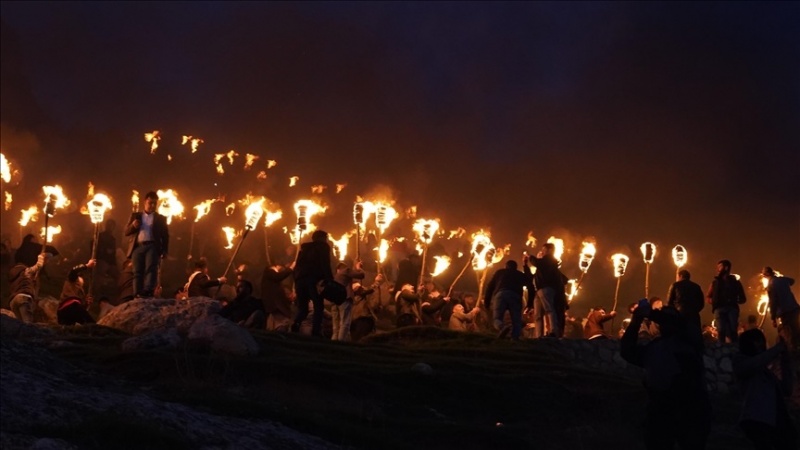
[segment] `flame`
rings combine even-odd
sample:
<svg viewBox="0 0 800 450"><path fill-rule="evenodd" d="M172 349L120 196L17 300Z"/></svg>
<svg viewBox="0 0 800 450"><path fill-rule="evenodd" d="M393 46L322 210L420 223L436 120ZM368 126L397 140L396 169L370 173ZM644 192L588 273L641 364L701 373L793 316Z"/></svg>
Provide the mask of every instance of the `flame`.
<svg viewBox="0 0 800 450"><path fill-rule="evenodd" d="M177 197L178 193L170 189L165 190L158 190L157 193L159 200L157 209L158 213L166 217L167 221L167 224L170 224L173 217L181 218L184 211L184 207Z"/></svg>
<svg viewBox="0 0 800 450"><path fill-rule="evenodd" d="M19 224L24 227L28 225L29 222L36 222L38 219L38 214L39 212L37 206L31 206L26 210L21 210L21 219L19 220Z"/></svg>
<svg viewBox="0 0 800 450"><path fill-rule="evenodd" d="M436 277L448 269L451 263L451 258L448 256L433 256L436 261L434 269L430 276Z"/></svg>
<svg viewBox="0 0 800 450"><path fill-rule="evenodd" d="M769 298L767 293L762 293L759 301L757 305L757 311L759 315L764 316L770 311L769 304Z"/></svg>
<svg viewBox="0 0 800 450"><path fill-rule="evenodd" d="M416 205L409 207L406 211L406 218L416 218L417 212L417 206Z"/></svg>
<svg viewBox="0 0 800 450"><path fill-rule="evenodd" d="M384 203L380 203L375 204L375 211L376 225L379 229L381 233L384 233L393 220L394 220L398 217L398 213L391 205Z"/></svg>
<svg viewBox="0 0 800 450"><path fill-rule="evenodd" d="M151 142L151 154L154 154L158 146L158 142L161 138L159 130L156 130L150 133L144 133L144 138L146 142Z"/></svg>
<svg viewBox="0 0 800 450"><path fill-rule="evenodd" d="M299 176L291 176L290 178L289 187L293 187L296 186L296 185L299 180Z"/></svg>
<svg viewBox="0 0 800 450"><path fill-rule="evenodd" d="M0 152L0 177L4 182L9 183L11 179L11 173L10 164L4 155Z"/></svg>
<svg viewBox="0 0 800 450"><path fill-rule="evenodd" d="M594 243L588 242L583 242L583 247L579 259L579 269L586 274L595 256L596 252L596 248Z"/></svg>
<svg viewBox="0 0 800 450"><path fill-rule="evenodd" d="M348 250L349 243L352 233L344 233L339 240L335 240L329 236L329 240L333 243L335 253L340 261L344 261Z"/></svg>
<svg viewBox="0 0 800 450"><path fill-rule="evenodd" d="M221 163L220 163L216 165L216 172L221 175L223 175L225 172L224 168Z"/></svg>
<svg viewBox="0 0 800 450"><path fill-rule="evenodd" d="M4 201L4 210L8 211L9 210L10 210L13 199L12 194L7 191L4 191L5 200Z"/></svg>
<svg viewBox="0 0 800 450"><path fill-rule="evenodd" d="M234 157L239 156L239 153L232 149L227 152L225 156L227 157L230 165L233 165L234 163Z"/></svg>
<svg viewBox="0 0 800 450"><path fill-rule="evenodd" d="M278 163L274 160L269 160L268 159L266 168L269 169L276 166L277 164Z"/></svg>
<svg viewBox="0 0 800 450"><path fill-rule="evenodd" d="M376 209L375 205L371 202L367 201L365 202L359 201L354 204L353 216L355 224L361 227L364 227L370 216Z"/></svg>
<svg viewBox="0 0 800 450"><path fill-rule="evenodd" d="M63 193L62 188L58 185L53 186L43 186L43 190L45 195L45 202L46 202L44 211L48 216L52 217L56 209L62 208L68 206L70 202Z"/></svg>
<svg viewBox="0 0 800 450"><path fill-rule="evenodd" d="M267 177L266 171L263 171L263 170L259 172L256 178L259 180L265 180Z"/></svg>
<svg viewBox="0 0 800 450"><path fill-rule="evenodd" d="M222 231L223 231L226 237L228 244L223 248L228 249L232 249L234 245L233 241L237 234L235 229L231 227L222 227Z"/></svg>
<svg viewBox="0 0 800 450"><path fill-rule="evenodd" d="M254 230L264 213L264 203L266 200L266 198L262 197L260 199L251 203L248 207L245 212L246 220L245 229L250 230Z"/></svg>
<svg viewBox="0 0 800 450"><path fill-rule="evenodd" d="M278 210L274 212L267 210L266 211L265 226L267 227L271 226L274 222L280 219L281 219L283 214L281 210Z"/></svg>
<svg viewBox="0 0 800 450"><path fill-rule="evenodd" d="M463 252L459 251L457 254L458 258L464 257L462 256L464 255Z"/></svg>
<svg viewBox="0 0 800 450"><path fill-rule="evenodd" d="M455 230L451 230L447 239L459 238L463 237L466 233L466 229L460 227L459 228Z"/></svg>
<svg viewBox="0 0 800 450"><path fill-rule="evenodd" d="M182 144L180 145L186 145L188 141L189 142L191 143L191 153L196 153L200 144L204 143L203 139L199 138L195 138L192 136L188 136L184 135L183 137L182 135Z"/></svg>
<svg viewBox="0 0 800 450"><path fill-rule="evenodd" d="M138 210L139 204L139 194L137 190L132 190L131 202L132 204L132 209L134 212Z"/></svg>
<svg viewBox="0 0 800 450"><path fill-rule="evenodd" d="M303 199L295 203L294 207L297 217L297 226L301 233L301 235L312 230L308 229L311 224L311 219L315 214L322 213L326 210L326 208L310 200Z"/></svg>
<svg viewBox="0 0 800 450"><path fill-rule="evenodd" d="M343 184L336 184L336 194L340 193L347 185L346 183L341 183Z"/></svg>
<svg viewBox="0 0 800 450"><path fill-rule="evenodd" d="M672 250L672 255L675 265L679 268L685 265L688 261L688 253L685 247L679 244L675 246Z"/></svg>
<svg viewBox="0 0 800 450"><path fill-rule="evenodd" d="M257 159L259 159L259 156L252 154L248 153L244 156L246 156L246 160L244 168L245 170L249 170Z"/></svg>
<svg viewBox="0 0 800 450"><path fill-rule="evenodd" d="M626 269L629 259L626 255L619 253L612 255L611 259L614 265L614 274L616 278L622 277L625 273Z"/></svg>
<svg viewBox="0 0 800 450"><path fill-rule="evenodd" d="M388 254L389 246L389 242L385 239L381 239L379 246L374 249L378 251L378 259L380 263L384 263L386 259Z"/></svg>
<svg viewBox="0 0 800 450"><path fill-rule="evenodd" d="M530 247L531 248L535 247L537 239L533 236L533 231L529 231L527 237L526 244L525 242L526 247Z"/></svg>
<svg viewBox="0 0 800 450"><path fill-rule="evenodd" d="M87 198L92 198L95 194L95 187L91 181L90 183L89 181L88 186Z"/></svg>
<svg viewBox="0 0 800 450"><path fill-rule="evenodd" d="M53 237L58 234L61 233L62 229L60 225L55 226L47 226L47 234L46 243L53 243ZM40 236L44 238L45 236L45 229L46 228L42 227L40 232Z"/></svg>
<svg viewBox="0 0 800 450"><path fill-rule="evenodd" d="M564 248L564 243L563 239L557 238L552 236L548 238L547 243L552 243L555 247L554 253L554 257L559 261L561 261L563 256Z"/></svg>
<svg viewBox="0 0 800 450"><path fill-rule="evenodd" d="M644 242L640 247L643 257L645 264L649 264L653 262L656 252L656 245L650 242Z"/></svg>
<svg viewBox="0 0 800 450"><path fill-rule="evenodd" d="M430 219L418 219L413 226L413 229L417 236L420 242L424 243L426 245L430 244L432 240L439 228L439 219L428 220Z"/></svg>
<svg viewBox="0 0 800 450"><path fill-rule="evenodd" d="M578 279L570 279L567 283L566 287L565 287L567 299L568 299L568 303L572 301L578 294Z"/></svg>
<svg viewBox="0 0 800 450"><path fill-rule="evenodd" d="M226 206L225 210L226 212L226 216L231 216L235 210L236 205L235 202L233 202Z"/></svg>
<svg viewBox="0 0 800 450"><path fill-rule="evenodd" d="M473 270L485 270L490 264L493 258L495 252L495 248L490 238L490 234L481 230L472 234L472 245L471 249Z"/></svg>
<svg viewBox="0 0 800 450"><path fill-rule="evenodd" d="M172 159L173 159L171 154L168 154L167 157L168 161L172 161Z"/></svg>
<svg viewBox="0 0 800 450"><path fill-rule="evenodd" d="M92 224L98 224L103 222L104 215L107 210L112 209L112 204L110 198L106 195L102 193L93 194L93 198L88 203L88 209Z"/></svg>
<svg viewBox="0 0 800 450"><path fill-rule="evenodd" d="M200 219L210 213L211 205L215 202L219 200L215 199L210 199L204 201L199 204L194 206L193 209L197 210L196 218L195 218L194 222L199 222Z"/></svg>
<svg viewBox="0 0 800 450"><path fill-rule="evenodd" d="M323 192L327 187L328 186L320 185L315 185L311 187L311 190L313 194L322 194Z"/></svg>

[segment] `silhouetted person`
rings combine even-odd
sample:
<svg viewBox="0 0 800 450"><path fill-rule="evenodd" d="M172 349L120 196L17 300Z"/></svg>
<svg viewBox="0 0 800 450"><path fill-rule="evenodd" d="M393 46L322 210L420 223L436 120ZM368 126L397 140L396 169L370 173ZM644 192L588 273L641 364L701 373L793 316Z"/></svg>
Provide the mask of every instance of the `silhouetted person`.
<svg viewBox="0 0 800 450"><path fill-rule="evenodd" d="M261 329L265 329L265 316L262 301L252 296L253 288L251 283L246 280L240 280L237 284L236 288L237 296L219 311L220 316L224 317L246 328Z"/></svg>
<svg viewBox="0 0 800 450"><path fill-rule="evenodd" d="M609 337L604 328L605 322L612 320L617 314L615 310L608 313L601 307L597 307L590 310L586 322L584 326L583 335L584 338L589 340L600 339L608 339Z"/></svg>
<svg viewBox="0 0 800 450"><path fill-rule="evenodd" d="M10 285L10 307L18 320L27 323L32 323L34 320L33 312L38 294L38 286L37 277L45 262L45 254L39 254L35 262L29 267L19 261L11 268L8 274L8 278Z"/></svg>
<svg viewBox="0 0 800 450"><path fill-rule="evenodd" d="M546 331L548 336L561 337L563 332L564 313L566 309L564 291L565 278L558 268L558 260L554 257L555 247L553 243L545 243L536 257L530 259L531 264L537 268L534 276L536 289L536 296L534 301L535 337L539 338L545 335L545 316L549 317L550 329ZM563 302L563 305L556 302Z"/></svg>
<svg viewBox="0 0 800 450"><path fill-rule="evenodd" d="M449 329L457 331L468 331L470 325L475 319L476 315L480 312L480 308L476 307L472 309L469 313L466 313L462 304L455 304L449 319Z"/></svg>
<svg viewBox="0 0 800 450"><path fill-rule="evenodd" d="M732 344L738 341L739 304L745 303L746 297L741 283L731 272L731 262L727 260L720 260L717 264L717 275L712 282L707 293L708 302L712 305L712 310L715 314L718 333L720 343L725 343L727 337Z"/></svg>
<svg viewBox="0 0 800 450"><path fill-rule="evenodd" d="M493 323L496 330L500 331L503 327L504 314L507 310L510 315L512 326L511 335L513 340L519 340L522 328L522 302L523 288L527 288L528 292L533 292L533 277L525 256L523 266L524 272L520 272L516 261L512 260L507 261L504 268L496 271L487 286L484 299L491 299L491 306L493 314Z"/></svg>
<svg viewBox="0 0 800 450"><path fill-rule="evenodd" d="M200 296L212 298L211 288L218 287L226 283L228 278L222 277L211 279L208 274L209 271L207 261L203 256L195 262L195 268L184 288L185 293L189 297L198 297Z"/></svg>
<svg viewBox="0 0 800 450"><path fill-rule="evenodd" d="M687 327L687 331L691 333L697 341L698 345L702 347L702 330L700 314L705 304L705 296L701 288L698 284L691 281L691 275L688 270L682 269L677 274L677 281L670 286L668 293L668 306L672 306L676 308L686 322Z"/></svg>
<svg viewBox="0 0 800 450"><path fill-rule="evenodd" d="M705 447L710 428L711 411L705 380L705 372L702 356L692 339L686 335L684 321L675 308L667 306L660 310L652 310L647 299L642 299L633 313L633 317L620 342L621 356L630 363L644 368L644 385L648 395L645 423L645 444L648 449L673 449L676 444L682 449L701 449ZM638 332L644 319L648 317L659 326L660 336L644 345L638 343Z"/></svg>
<svg viewBox="0 0 800 450"><path fill-rule="evenodd" d="M358 259L352 268L348 267L345 263L337 263L336 272L334 276L335 281L345 286L347 297L343 303L339 305L334 304L331 308L332 320L332 340L345 341L350 341L350 331L352 319L352 311L354 299L354 294L352 286L354 280L363 280L365 273L363 269L363 263Z"/></svg>
<svg viewBox="0 0 800 450"><path fill-rule="evenodd" d="M734 372L741 384L744 399L739 424L748 439L752 441L756 449L770 449L793 450L798 448L797 433L786 407L785 398L791 394L793 381L792 359L783 338L769 350L766 346L766 339L759 328L743 332L739 340L739 354L735 356L733 364ZM768 366L780 358L781 379L778 379L773 371Z"/></svg>
<svg viewBox="0 0 800 450"><path fill-rule="evenodd" d="M34 234L27 234L23 239L20 246L15 253L15 263L20 263L28 267L35 265L39 254L42 253L42 245ZM45 248L45 253L48 253L52 256L56 256L60 253L52 246L48 244Z"/></svg>
<svg viewBox="0 0 800 450"><path fill-rule="evenodd" d="M104 232L99 233L97 242L96 255L97 265L96 274L108 276L116 282L119 276L119 270L117 266L116 252L117 246L116 238L114 234L116 226L116 222L112 219L108 219L105 224Z"/></svg>
<svg viewBox="0 0 800 450"><path fill-rule="evenodd" d="M797 349L800 345L800 307L790 287L794 284L795 279L784 276L777 277L774 271L771 267L767 266L762 269L762 276L768 280L766 289L769 299L769 305L771 317L773 325L777 328L779 318L782 326L786 328L791 337L790 348Z"/></svg>
<svg viewBox="0 0 800 450"><path fill-rule="evenodd" d="M139 297L151 297L155 295L155 291L158 280L158 274L161 261L168 254L169 235L166 217L156 212L158 197L155 192L151 191L145 195L143 211L132 214L126 227L125 235L129 237L129 243L127 255L133 261L134 285L135 295Z"/></svg>
<svg viewBox="0 0 800 450"><path fill-rule="evenodd" d="M92 306L92 298L88 296L84 289L84 280L80 273L95 266L97 260L90 260L85 264L80 264L73 267L68 274L67 280L65 280L60 296L60 301L57 313L57 320L59 324L64 325L95 323L94 318L86 311Z"/></svg>
<svg viewBox="0 0 800 450"><path fill-rule="evenodd" d="M294 271L297 313L292 328L292 332L299 332L302 323L308 315L309 311L308 301L313 302L312 331L313 336L322 337L322 324L324 313L324 302L319 289L320 282L326 283L333 280L333 274L331 264L331 248L328 242L328 234L321 230L317 230L312 233L312 241L301 245Z"/></svg>
<svg viewBox="0 0 800 450"><path fill-rule="evenodd" d="M267 315L267 329L273 331L289 331L293 316L291 310L291 300L287 294L287 288L283 285L283 281L292 275L292 270L295 262L291 261L288 267L280 265L275 265L265 268L261 280L261 290L262 302L264 310Z"/></svg>

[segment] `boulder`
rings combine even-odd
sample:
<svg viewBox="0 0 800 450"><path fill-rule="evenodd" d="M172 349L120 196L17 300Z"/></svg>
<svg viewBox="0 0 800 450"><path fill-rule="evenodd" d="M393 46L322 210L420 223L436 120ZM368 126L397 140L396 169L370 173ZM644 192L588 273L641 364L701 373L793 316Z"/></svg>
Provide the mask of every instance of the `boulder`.
<svg viewBox="0 0 800 450"><path fill-rule="evenodd" d="M245 329L234 323L216 314L211 314L200 318L195 321L189 330L188 337L189 341L199 341L208 344L212 350L219 352L243 356L256 355L259 351L259 347L252 335Z"/></svg>
<svg viewBox="0 0 800 450"><path fill-rule="evenodd" d="M164 328L151 331L142 335L129 338L122 342L121 346L123 351L127 352L141 350L149 350L158 348L173 349L177 348L181 340L176 328Z"/></svg>
<svg viewBox="0 0 800 450"><path fill-rule="evenodd" d="M216 313L222 308L218 301L204 297L193 297L185 300L148 298L131 300L114 308L98 321L98 324L120 330L133 335L141 335L156 330L168 328L176 328L179 335L186 335L196 320L207 315Z"/></svg>
<svg viewBox="0 0 800 450"><path fill-rule="evenodd" d="M0 335L4 338L8 337L13 338L39 338L48 337L53 335L53 331L47 328L40 327L34 324L27 324L3 313L0 317Z"/></svg>

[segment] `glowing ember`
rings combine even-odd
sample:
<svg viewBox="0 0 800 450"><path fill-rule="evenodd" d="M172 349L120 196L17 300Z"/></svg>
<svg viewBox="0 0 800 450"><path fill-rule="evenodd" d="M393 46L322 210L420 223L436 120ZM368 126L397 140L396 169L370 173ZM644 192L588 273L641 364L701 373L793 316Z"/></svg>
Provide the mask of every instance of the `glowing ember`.
<svg viewBox="0 0 800 450"><path fill-rule="evenodd" d="M43 186L43 190L45 195L45 199L46 203L44 211L48 216L52 217L56 209L62 208L69 205L70 202L63 193L62 188L58 185L53 186Z"/></svg>
<svg viewBox="0 0 800 450"><path fill-rule="evenodd" d="M290 177L289 187L293 187L296 186L296 185L299 180L299 176L294 176Z"/></svg>
<svg viewBox="0 0 800 450"><path fill-rule="evenodd" d="M641 245L640 249L642 253L645 264L649 264L653 262L656 252L656 245L650 242L646 242Z"/></svg>
<svg viewBox="0 0 800 450"><path fill-rule="evenodd" d="M417 236L420 242L424 243L426 245L430 244L432 240L439 228L439 223L438 219L431 220L425 219L418 219L413 226L413 229Z"/></svg>
<svg viewBox="0 0 800 450"><path fill-rule="evenodd" d="M151 154L154 154L158 146L158 142L161 138L159 131L156 130L150 133L144 133L144 137L145 141L151 143Z"/></svg>
<svg viewBox="0 0 800 450"><path fill-rule="evenodd" d="M579 259L579 269L586 274L595 256L596 252L596 248L594 244L590 242L584 242Z"/></svg>
<svg viewBox="0 0 800 450"><path fill-rule="evenodd" d="M222 231L223 231L227 240L227 245L223 248L228 249L232 249L234 246L233 241L236 236L236 231L234 228L230 227L222 227Z"/></svg>
<svg viewBox="0 0 800 450"><path fill-rule="evenodd" d="M344 233L339 240L335 240L329 236L329 239L333 245L334 249L334 253L338 256L339 261L344 261L347 254L349 243L352 233Z"/></svg>
<svg viewBox="0 0 800 450"><path fill-rule="evenodd" d="M171 154L168 154L167 157L168 161L172 161L172 159L173 159Z"/></svg>
<svg viewBox="0 0 800 450"><path fill-rule="evenodd" d="M186 145L187 143L191 143L191 153L196 153L200 144L204 142L201 138L196 138L192 136L188 136L184 135L183 137L182 135L182 144L180 145Z"/></svg>
<svg viewBox="0 0 800 450"><path fill-rule="evenodd" d="M326 208L310 200L303 199L295 203L294 207L297 217L297 226L301 234L310 231L309 228L311 218L316 214L324 212Z"/></svg>
<svg viewBox="0 0 800 450"><path fill-rule="evenodd" d="M46 243L52 243L55 235L61 233L62 229L60 225L55 226L48 226L46 231L48 232L46 234L44 226L41 228L40 235L44 239L46 235Z"/></svg>
<svg viewBox="0 0 800 450"><path fill-rule="evenodd" d="M259 172L256 178L259 180L265 180L267 177L266 171L263 171L263 170Z"/></svg>
<svg viewBox="0 0 800 450"><path fill-rule="evenodd" d="M19 219L19 224L24 227L28 225L29 222L36 222L38 219L38 214L39 212L37 206L31 206L26 210L21 210L22 215L20 221Z"/></svg>
<svg viewBox="0 0 800 450"><path fill-rule="evenodd" d="M679 268L683 266L687 263L688 259L688 253L684 246L680 245L676 245L672 250L672 255L674 263Z"/></svg>
<svg viewBox="0 0 800 450"><path fill-rule="evenodd" d="M614 274L616 278L622 277L625 273L626 269L629 259L626 255L619 253L612 255L611 259L614 265Z"/></svg>
<svg viewBox="0 0 800 450"><path fill-rule="evenodd" d="M8 211L11 207L13 200L12 194L7 191L4 191L4 210Z"/></svg>
<svg viewBox="0 0 800 450"><path fill-rule="evenodd" d="M89 181L88 186L87 198L90 198L94 196L95 192L95 185L94 187L93 183L90 182Z"/></svg>
<svg viewBox="0 0 800 450"><path fill-rule="evenodd" d="M159 199L157 209L158 213L166 217L167 221L167 224L170 224L173 217L181 218L184 211L184 207L177 197L177 192L174 192L171 188L166 190L158 190L157 193Z"/></svg>
<svg viewBox="0 0 800 450"><path fill-rule="evenodd" d="M235 202L230 204L225 207L226 216L231 216L235 210L236 206Z"/></svg>
<svg viewBox="0 0 800 450"><path fill-rule="evenodd" d="M138 211L139 205L139 194L137 190L132 190L131 203L132 201L132 208L133 212Z"/></svg>
<svg viewBox="0 0 800 450"><path fill-rule="evenodd" d="M337 194L341 192L347 185L346 183L342 184L336 184L336 192Z"/></svg>
<svg viewBox="0 0 800 450"><path fill-rule="evenodd" d="M94 224L98 224L103 222L105 213L107 210L112 209L112 205L110 199L107 195L100 193L96 193L88 203L88 208L91 221Z"/></svg>
<svg viewBox="0 0 800 450"><path fill-rule="evenodd" d="M327 187L328 186L320 185L315 185L311 187L311 190L313 194L322 194Z"/></svg>
<svg viewBox="0 0 800 450"><path fill-rule="evenodd" d="M376 221L376 225L379 229L381 233L384 233L393 220L397 218L398 216L397 212L391 205L383 203L377 203L375 206Z"/></svg>
<svg viewBox="0 0 800 450"><path fill-rule="evenodd" d="M460 227L459 228L455 230L451 230L447 239L459 238L463 237L466 233L466 229Z"/></svg>
<svg viewBox="0 0 800 450"><path fill-rule="evenodd" d="M211 205L218 200L215 199L211 199L203 201L199 204L194 206L193 209L197 210L196 218L195 218L194 222L199 222L200 219L210 213Z"/></svg>
<svg viewBox="0 0 800 450"><path fill-rule="evenodd" d="M416 218L417 212L417 206L415 205L416 206L412 206L406 210L406 218Z"/></svg>
<svg viewBox="0 0 800 450"><path fill-rule="evenodd" d="M244 168L245 170L249 170L257 159L259 159L259 156L252 154L248 153L245 155L246 159L246 160Z"/></svg>
<svg viewBox="0 0 800 450"><path fill-rule="evenodd" d="M0 177L4 182L9 183L11 179L11 173L10 164L2 153L0 153Z"/></svg>
<svg viewBox="0 0 800 450"><path fill-rule="evenodd" d="M381 239L379 246L380 247L378 247L374 249L378 251L378 258L380 263L384 263L387 257L389 248L389 242L385 239Z"/></svg>
<svg viewBox="0 0 800 450"><path fill-rule="evenodd" d="M219 164L216 164L216 172L221 175L223 175L225 172L223 165L221 163L217 163Z"/></svg>
<svg viewBox="0 0 800 450"><path fill-rule="evenodd" d="M278 163L274 160L269 160L268 159L266 168L269 169L276 166L277 164Z"/></svg>
<svg viewBox="0 0 800 450"><path fill-rule="evenodd" d="M565 287L566 295L569 303L577 296L578 292L578 279L570 279Z"/></svg>
<svg viewBox="0 0 800 450"><path fill-rule="evenodd" d="M230 165L233 165L234 163L234 158L237 156L239 156L239 153L234 150L230 150L224 155L226 156L228 160Z"/></svg>
<svg viewBox="0 0 800 450"><path fill-rule="evenodd" d="M552 243L555 247L554 253L554 257L559 261L561 261L563 256L564 248L564 240L550 236L547 241L548 243Z"/></svg>
<svg viewBox="0 0 800 450"><path fill-rule="evenodd" d="M534 248L536 244L536 239L533 234L533 231L529 231L527 237L526 244L525 242L526 247Z"/></svg>
<svg viewBox="0 0 800 450"><path fill-rule="evenodd" d="M253 201L248 207L245 212L246 222L245 229L249 230L253 230L257 225L264 213L263 205L266 199L262 196L261 199L257 201Z"/></svg>
<svg viewBox="0 0 800 450"><path fill-rule="evenodd" d="M434 269L431 275L435 277L439 275L449 268L451 261L450 257L446 256L433 256L436 261Z"/></svg>

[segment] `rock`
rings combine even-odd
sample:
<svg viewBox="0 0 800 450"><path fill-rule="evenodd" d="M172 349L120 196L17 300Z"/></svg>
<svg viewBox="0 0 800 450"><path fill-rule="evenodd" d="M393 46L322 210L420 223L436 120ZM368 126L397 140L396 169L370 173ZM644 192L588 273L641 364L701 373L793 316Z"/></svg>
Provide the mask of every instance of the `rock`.
<svg viewBox="0 0 800 450"><path fill-rule="evenodd" d="M33 443L30 448L32 450L60 450L77 449L78 447L70 444L65 441L57 439L45 438L40 438Z"/></svg>
<svg viewBox="0 0 800 450"><path fill-rule="evenodd" d="M425 363L420 363L422 362L414 364L411 368L412 372L415 372L424 375L428 376L433 375L434 371L432 367Z"/></svg>
<svg viewBox="0 0 800 450"><path fill-rule="evenodd" d="M204 297L194 297L185 300L165 299L136 299L122 304L111 310L108 314L98 321L99 325L115 328L133 335L140 335L155 330L171 327L176 327L179 334L187 334L195 321L204 316L218 312L221 308L220 303L215 300Z"/></svg>
<svg viewBox="0 0 800 450"><path fill-rule="evenodd" d="M256 355L259 351L259 347L255 340L247 330L228 320L216 314L211 314L200 318L195 321L189 330L188 335L189 340L205 342L209 344L212 350L220 352L243 356Z"/></svg>
<svg viewBox="0 0 800 450"><path fill-rule="evenodd" d="M52 330L46 328L42 328L34 324L26 324L10 316L4 314L0 316L0 335L4 338L8 337L13 338L38 338L50 336L54 333Z"/></svg>
<svg viewBox="0 0 800 450"><path fill-rule="evenodd" d="M129 338L122 342L121 347L123 351L127 352L141 350L147 350L159 348L176 349L181 340L176 328L165 328L151 331L142 335Z"/></svg>

